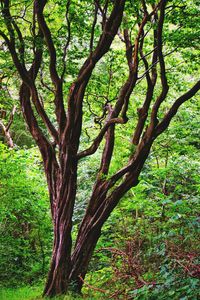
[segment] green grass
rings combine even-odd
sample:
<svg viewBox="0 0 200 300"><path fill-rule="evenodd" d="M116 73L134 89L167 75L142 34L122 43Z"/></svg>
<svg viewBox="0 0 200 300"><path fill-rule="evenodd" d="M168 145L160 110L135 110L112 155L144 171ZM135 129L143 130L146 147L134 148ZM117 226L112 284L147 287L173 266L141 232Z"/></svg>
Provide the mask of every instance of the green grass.
<svg viewBox="0 0 200 300"><path fill-rule="evenodd" d="M28 286L30 287L25 287L13 289L9 288L11 289L6 288L0 289L0 299L3 300L25 300L42 299L41 297L42 291L42 287L40 286L32 287Z"/></svg>
<svg viewBox="0 0 200 300"><path fill-rule="evenodd" d="M8 288L4 288L0 289L0 300L43 300L45 299L41 297L43 288L43 286L36 286L30 287L32 286L26 286L28 287L23 287L14 289ZM95 296L89 297L86 295L85 294L82 298L76 296L76 297L72 295L65 295L67 296L56 297L52 299L59 300L83 300L83 299L90 300L101 299L98 297L96 298Z"/></svg>

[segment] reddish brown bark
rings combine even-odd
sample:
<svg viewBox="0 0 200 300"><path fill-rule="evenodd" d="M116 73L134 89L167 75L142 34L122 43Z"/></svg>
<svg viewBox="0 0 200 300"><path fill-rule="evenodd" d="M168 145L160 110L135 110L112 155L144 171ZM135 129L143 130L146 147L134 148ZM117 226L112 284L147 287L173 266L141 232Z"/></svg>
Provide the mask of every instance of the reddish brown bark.
<svg viewBox="0 0 200 300"><path fill-rule="evenodd" d="M14 115L16 110L16 106L14 106L10 114L9 120L6 126L3 121L0 118L0 126L2 130L2 132L6 140L6 142L8 146L8 147L12 148L14 147L14 143L10 132L10 128L13 122ZM6 116L6 111L5 114Z"/></svg>

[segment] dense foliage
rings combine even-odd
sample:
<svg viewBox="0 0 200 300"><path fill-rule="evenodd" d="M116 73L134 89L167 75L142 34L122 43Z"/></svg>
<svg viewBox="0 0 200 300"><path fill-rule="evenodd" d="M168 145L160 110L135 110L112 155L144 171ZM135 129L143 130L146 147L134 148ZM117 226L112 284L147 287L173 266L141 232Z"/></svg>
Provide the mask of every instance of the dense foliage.
<svg viewBox="0 0 200 300"><path fill-rule="evenodd" d="M199 111L192 112L190 106L180 113L178 117L179 121L174 124L162 139L160 139L153 150L145 169L140 179L140 184L123 199L118 209L114 212L104 228L102 239L98 245L93 267L95 272L97 261L101 262L99 269L96 273L87 277L89 282L102 288L107 296L111 296L115 299L128 299L132 297L136 299L198 299L199 293L199 221L200 200L199 195L200 181L199 144L193 143L199 131ZM184 118L190 111L191 124L187 126L187 137L182 129Z"/></svg>
<svg viewBox="0 0 200 300"><path fill-rule="evenodd" d="M41 169L41 164L36 149L9 149L0 143L0 170L1 186L0 195L1 199L0 210L0 254L1 258L0 271L0 275L1 285L12 286L18 285L23 282L29 283L44 275L47 270L49 255L51 248L52 232L48 206L48 198L45 183Z"/></svg>
<svg viewBox="0 0 200 300"><path fill-rule="evenodd" d="M133 177L135 181L123 196L100 230L99 239L88 269L78 276L79 283L84 283L83 298L89 299L186 300L198 300L199 292L200 264L199 257L200 211L200 162L199 158L200 142L200 111L199 92L195 92L190 100L183 104L167 129L159 136L164 120L175 102L181 95L185 96L199 79L199 37L200 29L198 1L160 0L161 5L166 2L165 19L162 25L162 12L155 10L156 1L125 1L125 12L118 32L109 35L114 40L103 56L98 50L98 42L115 4L123 1L94 1L87 0L57 1L34 1L38 6L44 3L45 9L37 14L33 8L33 1L1 0L0 33L0 300L39 299L49 268L52 250L55 245L56 235L69 237L68 249L72 238L72 251L59 251L70 257L76 249L84 215L89 205L99 199L105 204L112 200L110 196L124 183L132 171L125 173L108 189L106 198L98 198L98 191L122 168L132 162L150 136L153 145L147 152L139 172ZM128 97L129 105L124 104L119 113L111 119L112 114L132 75L132 68L137 60L132 58L136 52L138 56L137 74L132 90ZM101 59L97 59L84 87L80 88L76 82L89 62L96 50ZM74 203L73 213L68 216L64 198L54 198L61 186L65 186L60 194ZM54 211L54 203L59 203L65 213L64 223L55 228L58 212ZM40 29L46 26L36 23L42 14L52 35L44 41ZM62 99L64 109L68 107L67 118L59 116L58 101L56 97ZM134 142L134 131L143 118L145 119L138 141ZM98 135L108 122L114 118L116 122L106 129L98 143ZM153 84L153 91L147 112L143 106ZM32 81L33 86L20 75L20 64ZM97 140L97 149L85 156L84 151ZM19 65L13 62L13 44L19 59ZM54 76L62 80L62 93L58 96L59 83ZM69 293L64 299L75 299L80 297ZM83 248L80 257L87 257L87 248ZM82 101L82 105L73 111L73 105ZM71 133L63 140L63 135L70 127ZM157 54L157 37L162 40ZM62 230L69 220L69 226L63 235ZM151 118L157 102L156 118ZM38 71L32 72L36 60ZM49 295L57 292L48 287ZM154 126L155 136L151 133L150 126ZM154 11L148 21L144 17ZM80 160L74 165L75 157L79 156ZM95 216L98 207L90 213ZM77 93L73 93L73 88L77 85ZM71 287L75 289L76 285L72 280ZM86 218L86 228L91 220ZM55 49L57 61L53 60ZM49 40L55 48L49 47ZM159 36L159 26L163 27ZM78 125L72 121L79 119ZM8 16L7 6L12 17ZM76 155L72 152L77 146ZM65 176L61 179L61 170ZM143 29L138 34L138 27ZM155 86L153 79L156 73ZM9 36L10 42L4 37ZM81 106L81 121L79 112Z"/></svg>
<svg viewBox="0 0 200 300"><path fill-rule="evenodd" d="M199 233L200 182L199 143L198 139L199 129L199 110L195 103L190 103L179 114L177 119L163 138L158 141L140 178L140 184L123 199L118 208L111 216L105 226L87 276L84 292L87 297L102 299L111 296L115 299L125 299L125 297L133 297L137 299L198 299L199 287L199 267L198 254L200 250L198 241ZM1 286L15 287L27 283L36 285L38 280L42 280L47 270L51 250L52 238L51 225L48 212L49 208L44 179L41 170L41 163L35 148L10 150L1 143L1 158L0 162L1 180ZM85 200L90 192L90 185L86 185L85 178L90 178L90 182L98 164L98 155L92 165L88 166L87 161L81 166L79 177L80 189L74 222L74 232L85 208ZM184 127L186 118L191 121ZM9 298L9 294L5 294L5 299Z"/></svg>

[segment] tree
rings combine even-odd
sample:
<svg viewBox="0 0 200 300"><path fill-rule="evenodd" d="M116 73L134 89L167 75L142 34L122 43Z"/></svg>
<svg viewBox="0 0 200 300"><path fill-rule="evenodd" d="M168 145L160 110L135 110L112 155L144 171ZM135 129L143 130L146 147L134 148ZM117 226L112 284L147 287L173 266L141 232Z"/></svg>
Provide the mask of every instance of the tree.
<svg viewBox="0 0 200 300"><path fill-rule="evenodd" d="M140 1L110 0L100 1L66 1L65 5L60 1L31 1L1 0L1 28L0 35L3 39L1 48L10 52L12 60L21 80L19 95L22 112L31 134L39 148L42 156L49 192L54 231L54 243L50 269L43 295L52 296L65 293L72 285L76 292L80 292L87 269L96 244L101 234L101 228L124 194L139 183L138 178L150 152L154 140L165 131L181 105L195 95L200 88L200 80L174 100L173 93L169 95L169 85L166 65L169 54L176 53L181 39L171 39L176 42L174 48L167 35L163 38L165 32L180 31L176 21L173 21L173 15L187 8L173 1ZM123 79L123 83L113 100L109 99L109 93L101 95L95 92L88 98L85 92L92 89L91 78L101 59L105 58L112 44L121 42L120 51L125 46L127 70L119 80ZM76 199L78 163L87 156L92 156L97 150L101 150L101 163L85 213L80 225L74 247L72 245L72 218ZM144 102L141 107L137 107L138 116L137 121L133 122L134 130L129 158L125 166L113 173L110 172L115 142L115 136L118 128L124 128L135 108L133 104L133 91L142 83L145 90ZM100 129L90 146L80 151L84 144L80 143L84 133L84 120L85 104L92 101L97 101L101 96L104 100L101 117L97 121L101 120ZM78 60L81 56L85 61L77 73L76 79L69 85L66 80L70 72L70 58L76 48ZM46 105L53 95L54 100L55 116L51 116ZM107 90L111 87L112 71L111 70ZM184 19L179 15L181 28L184 24ZM76 13L80 5L80 14ZM193 51L195 43L190 45ZM190 81L196 80L194 75ZM49 71L44 65L49 65ZM46 89L43 93L41 86ZM142 79L146 80L144 85Z"/></svg>

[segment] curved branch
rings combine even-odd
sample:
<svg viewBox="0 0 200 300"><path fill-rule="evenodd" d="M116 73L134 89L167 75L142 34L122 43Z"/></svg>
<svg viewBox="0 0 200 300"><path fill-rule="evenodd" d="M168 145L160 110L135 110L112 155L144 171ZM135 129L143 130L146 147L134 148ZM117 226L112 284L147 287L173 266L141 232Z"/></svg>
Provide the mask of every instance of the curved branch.
<svg viewBox="0 0 200 300"><path fill-rule="evenodd" d="M76 82L75 83L79 85L90 75L96 64L101 58L109 49L112 42L114 38L117 33L119 26L120 26L123 14L125 2L125 0L115 0L115 4L110 16L106 22L104 28L103 27L103 32L96 47L96 48L85 62L82 67L80 71Z"/></svg>
<svg viewBox="0 0 200 300"><path fill-rule="evenodd" d="M49 65L50 75L53 83L56 89L55 98L55 103L57 120L59 125L60 131L63 131L64 127L66 123L66 115L65 110L64 108L62 87L63 83L63 78L60 78L58 74L56 64L57 64L56 51L51 34L51 33L47 25L43 12L45 6L47 2L47 0L39 1L40 0L35 0L34 4L39 26L43 34L49 51L50 59L50 67Z"/></svg>
<svg viewBox="0 0 200 300"><path fill-rule="evenodd" d="M28 72L25 67L24 61L20 62L16 49L15 40L15 31L16 31L20 41L23 44L23 38L19 28L12 18L9 8L9 0L5 0L5 5L3 11L4 20L11 37L10 40L7 37L2 31L0 34L4 39L8 47L13 59L13 61L24 83L30 88L32 96L32 100L40 117L41 117L49 132L58 144L58 135L56 130L51 122L39 100L38 93L34 82L38 73L41 63L43 51L42 47L38 47L34 53L34 59L31 67ZM24 50L24 46L22 45L22 49L20 51L20 55L23 55ZM39 30L39 37L43 38L43 33Z"/></svg>
<svg viewBox="0 0 200 300"><path fill-rule="evenodd" d="M54 83L56 87L57 85L60 80L59 76L57 72L56 65L57 60L56 55L56 51L51 34L44 17L43 12L45 6L47 2L47 0L39 1L40 0L35 0L34 4L35 6L35 11L36 13L39 26L43 34L49 51L50 59L50 72L53 83Z"/></svg>
<svg viewBox="0 0 200 300"><path fill-rule="evenodd" d="M156 137L162 133L169 125L172 119L176 114L178 110L179 107L185 102L193 97L200 89L200 79L191 89L177 99L164 117L160 123L156 126L155 131L155 137Z"/></svg>
<svg viewBox="0 0 200 300"><path fill-rule="evenodd" d="M68 0L66 4L66 16L65 14L67 25L67 30L68 32L66 44L65 43L63 54L62 60L63 64L63 70L61 76L61 81L65 80L64 79L64 77L66 70L66 62L67 50L69 46L71 37L71 27L70 20L68 14L69 14L69 10L71 2L71 0Z"/></svg>
<svg viewBox="0 0 200 300"><path fill-rule="evenodd" d="M14 143L10 133L10 128L13 122L14 116L16 110L16 106L14 105L12 110L10 114L9 120L7 125L4 125L4 124L2 120L0 120L0 126L2 127L3 133L6 139L7 143L10 148L13 148L14 147Z"/></svg>
<svg viewBox="0 0 200 300"><path fill-rule="evenodd" d="M68 100L68 119L63 136L64 148L66 148L67 144L72 143L75 145L73 147L77 153L79 142L79 138L81 133L82 115L82 105L86 87L88 83L93 70L96 64L109 49L121 23L125 4L125 0L116 0L112 11L109 18L106 22L101 35L98 43L94 51L90 54L81 68L76 81L72 84L70 90Z"/></svg>
<svg viewBox="0 0 200 300"><path fill-rule="evenodd" d="M165 9L167 1L163 0L161 3L160 8L160 16L158 21L157 38L157 52L159 60L160 68L160 73L161 79L162 89L161 93L156 100L153 106L151 114L151 121L149 130L153 131L153 130L157 124L157 116L159 108L162 102L163 102L167 95L169 88L166 73L164 57L162 49L163 49L163 43L162 36L164 23L165 15Z"/></svg>
<svg viewBox="0 0 200 300"><path fill-rule="evenodd" d="M14 105L10 115L8 123L6 127L6 131L8 131L9 130L11 125L12 125L14 117L14 115L16 111L16 106Z"/></svg>
<svg viewBox="0 0 200 300"><path fill-rule="evenodd" d="M84 157L88 156L95 153L99 146L105 134L111 125L118 124L124 124L128 121L121 118L112 118L114 119L109 119L106 123L102 128L99 134L95 139L93 142L93 144L87 149L78 153L77 156L78 159L80 159Z"/></svg>

